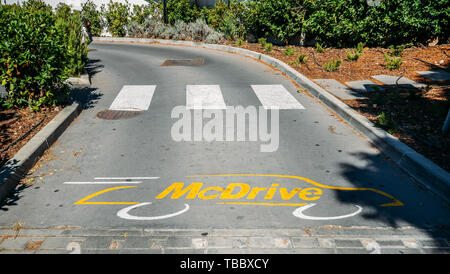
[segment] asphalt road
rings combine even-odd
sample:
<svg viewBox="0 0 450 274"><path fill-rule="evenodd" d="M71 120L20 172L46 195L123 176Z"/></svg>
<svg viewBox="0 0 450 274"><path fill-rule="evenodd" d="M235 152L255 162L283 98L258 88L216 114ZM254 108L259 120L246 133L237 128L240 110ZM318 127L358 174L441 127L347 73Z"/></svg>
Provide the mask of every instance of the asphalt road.
<svg viewBox="0 0 450 274"><path fill-rule="evenodd" d="M302 91L278 71L256 60L230 53L191 47L154 45L138 45L95 43L90 46L91 70L93 74L91 88L78 91L75 97L83 102L84 110L60 138L33 174L36 180L32 186L18 191L15 198L1 208L0 226L11 226L18 222L34 227L67 226L113 228L162 228L177 229L196 228L207 229L220 228L301 229L320 226L412 227L416 228L449 227L450 213L448 206L435 195L422 188L392 163L365 139L310 95ZM259 98L251 85L283 86L303 108L279 109L279 146L274 152L261 152L262 141L177 141L172 138L171 131L178 118L170 118L173 108L187 105L187 85L217 85L226 106L260 107L265 98ZM129 119L108 120L97 118L98 113L109 108L125 85L152 85L154 89L148 109ZM160 66L165 60L203 58L205 63L200 66ZM136 101L144 103L150 99L146 96Z"/></svg>

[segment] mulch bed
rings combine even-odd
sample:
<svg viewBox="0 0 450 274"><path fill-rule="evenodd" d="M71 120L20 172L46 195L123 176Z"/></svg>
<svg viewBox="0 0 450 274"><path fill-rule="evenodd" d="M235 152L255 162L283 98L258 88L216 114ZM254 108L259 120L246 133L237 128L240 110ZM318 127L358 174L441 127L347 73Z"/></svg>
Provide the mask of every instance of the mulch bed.
<svg viewBox="0 0 450 274"><path fill-rule="evenodd" d="M405 49L402 56L402 64L399 70L390 70L384 67L385 61L383 53L390 50L382 48L364 48L363 53L355 63L347 61L347 51L354 49L336 49L328 48L322 53L316 53L314 47L308 47L288 46L295 49L295 54L289 57L284 54L286 47L274 46L270 53L266 53L261 45L257 43L247 43L240 47L268 55L283 61L310 79L335 79L342 83L350 81L369 80L379 85L384 85L370 76L382 74L403 77L429 85L427 89L416 91L398 88L387 87L385 91L364 94L369 99L343 100L352 108L373 122L377 123L377 116L384 112L395 122L395 128L387 129L391 134L450 173L450 132L444 135L441 130L450 106L450 81L432 81L421 76L417 71L427 71L438 68L449 71L450 55L450 44L431 46L413 47ZM337 71L329 72L324 69L322 65L332 60L343 60ZM304 54L309 57L304 64L298 65L294 63L298 54Z"/></svg>
<svg viewBox="0 0 450 274"><path fill-rule="evenodd" d="M57 115L61 109L61 107L52 106L54 107L42 107L38 113L28 108L18 109L0 110L0 166L1 166L14 156L26 143L50 121ZM20 141L16 141L22 138ZM27 135L23 137L26 133Z"/></svg>

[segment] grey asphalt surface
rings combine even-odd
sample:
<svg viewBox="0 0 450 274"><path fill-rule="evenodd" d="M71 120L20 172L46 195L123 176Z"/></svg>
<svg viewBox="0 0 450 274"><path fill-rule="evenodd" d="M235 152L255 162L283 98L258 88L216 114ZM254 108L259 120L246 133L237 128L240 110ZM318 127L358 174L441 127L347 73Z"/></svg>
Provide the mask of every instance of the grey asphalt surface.
<svg viewBox="0 0 450 274"><path fill-rule="evenodd" d="M0 226L12 226L19 221L29 227L75 226L84 228L219 229L301 229L323 226L353 227L358 226L395 228L401 227L428 228L448 228L450 221L449 207L435 195L422 188L406 175L360 135L308 94L296 92L299 88L279 72L256 60L234 54L198 48L177 46L92 43L89 55L91 60L92 84L90 89L82 89L75 95L84 105L84 110L53 146L50 155L32 175L37 179L32 186L18 190L14 197L0 208ZM174 142L169 134L176 120L170 117L172 108L186 104L186 85L220 85L226 106L261 106L250 84L282 84L304 106L305 110L280 110L280 142L278 151L268 153L260 152L260 142ZM216 198L207 200L166 197L162 199L154 198L174 182L192 183L203 182L203 188L216 186L224 188L231 183L244 183L254 187L269 187L273 184L279 185L273 199L264 199L264 192L252 200L244 198L232 200ZM104 120L96 117L97 113L109 107L123 85L157 85L149 110L133 118L120 120ZM299 206L275 205L223 204L230 203L315 203L316 205L304 211L308 216L329 217L349 214L357 210L356 204L362 208L362 212L352 217L334 220L312 220L295 217L292 212ZM288 201L280 198L280 187L286 187L288 192L295 188L319 187L323 193L317 201L303 201L296 195ZM89 185L70 185L63 182L92 182L99 177L158 177L158 179L139 180L141 184ZM132 220L120 218L116 212L135 203L153 203L128 211L135 216L161 216L181 211L189 204L189 210L174 217L156 220ZM205 65L192 67L167 67L159 65L166 59L185 59L205 58ZM132 187L107 191L92 198L89 202L119 202L131 204L73 204L99 191L120 186ZM403 206L381 206L399 200ZM186 177L194 175L214 175L235 175L232 176ZM302 180L295 177L282 177L273 175L299 176L313 181ZM253 174L273 176L237 176Z"/></svg>

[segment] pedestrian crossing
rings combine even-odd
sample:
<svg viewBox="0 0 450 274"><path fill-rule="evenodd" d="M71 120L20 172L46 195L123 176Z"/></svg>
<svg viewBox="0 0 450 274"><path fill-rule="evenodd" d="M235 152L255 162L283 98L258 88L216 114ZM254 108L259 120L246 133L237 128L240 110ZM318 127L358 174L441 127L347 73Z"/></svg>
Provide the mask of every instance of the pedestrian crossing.
<svg viewBox="0 0 450 274"><path fill-rule="evenodd" d="M145 111L149 109L152 99L157 91L157 85L124 85L115 98L109 108L110 110L131 111ZM252 85L245 87L249 90L252 90L264 109L271 109L276 108L282 110L305 109L303 105L280 83L275 85ZM220 85L186 85L185 91L186 93L186 108L195 110L204 109L226 109L227 107Z"/></svg>

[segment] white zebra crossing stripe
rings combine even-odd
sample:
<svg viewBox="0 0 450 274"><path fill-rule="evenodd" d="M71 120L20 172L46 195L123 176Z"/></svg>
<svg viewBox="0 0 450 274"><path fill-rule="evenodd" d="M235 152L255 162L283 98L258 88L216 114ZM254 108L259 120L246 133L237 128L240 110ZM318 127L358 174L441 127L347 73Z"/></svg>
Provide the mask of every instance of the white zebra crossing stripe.
<svg viewBox="0 0 450 274"><path fill-rule="evenodd" d="M282 109L305 109L289 92L283 85L250 85L258 98L265 109L275 108Z"/></svg>
<svg viewBox="0 0 450 274"><path fill-rule="evenodd" d="M226 105L223 98L221 90L219 85L186 85L186 105L187 109L226 109Z"/></svg>
<svg viewBox="0 0 450 274"><path fill-rule="evenodd" d="M157 85L124 85L119 93L109 108L111 110L139 111L148 110L154 93Z"/></svg>

